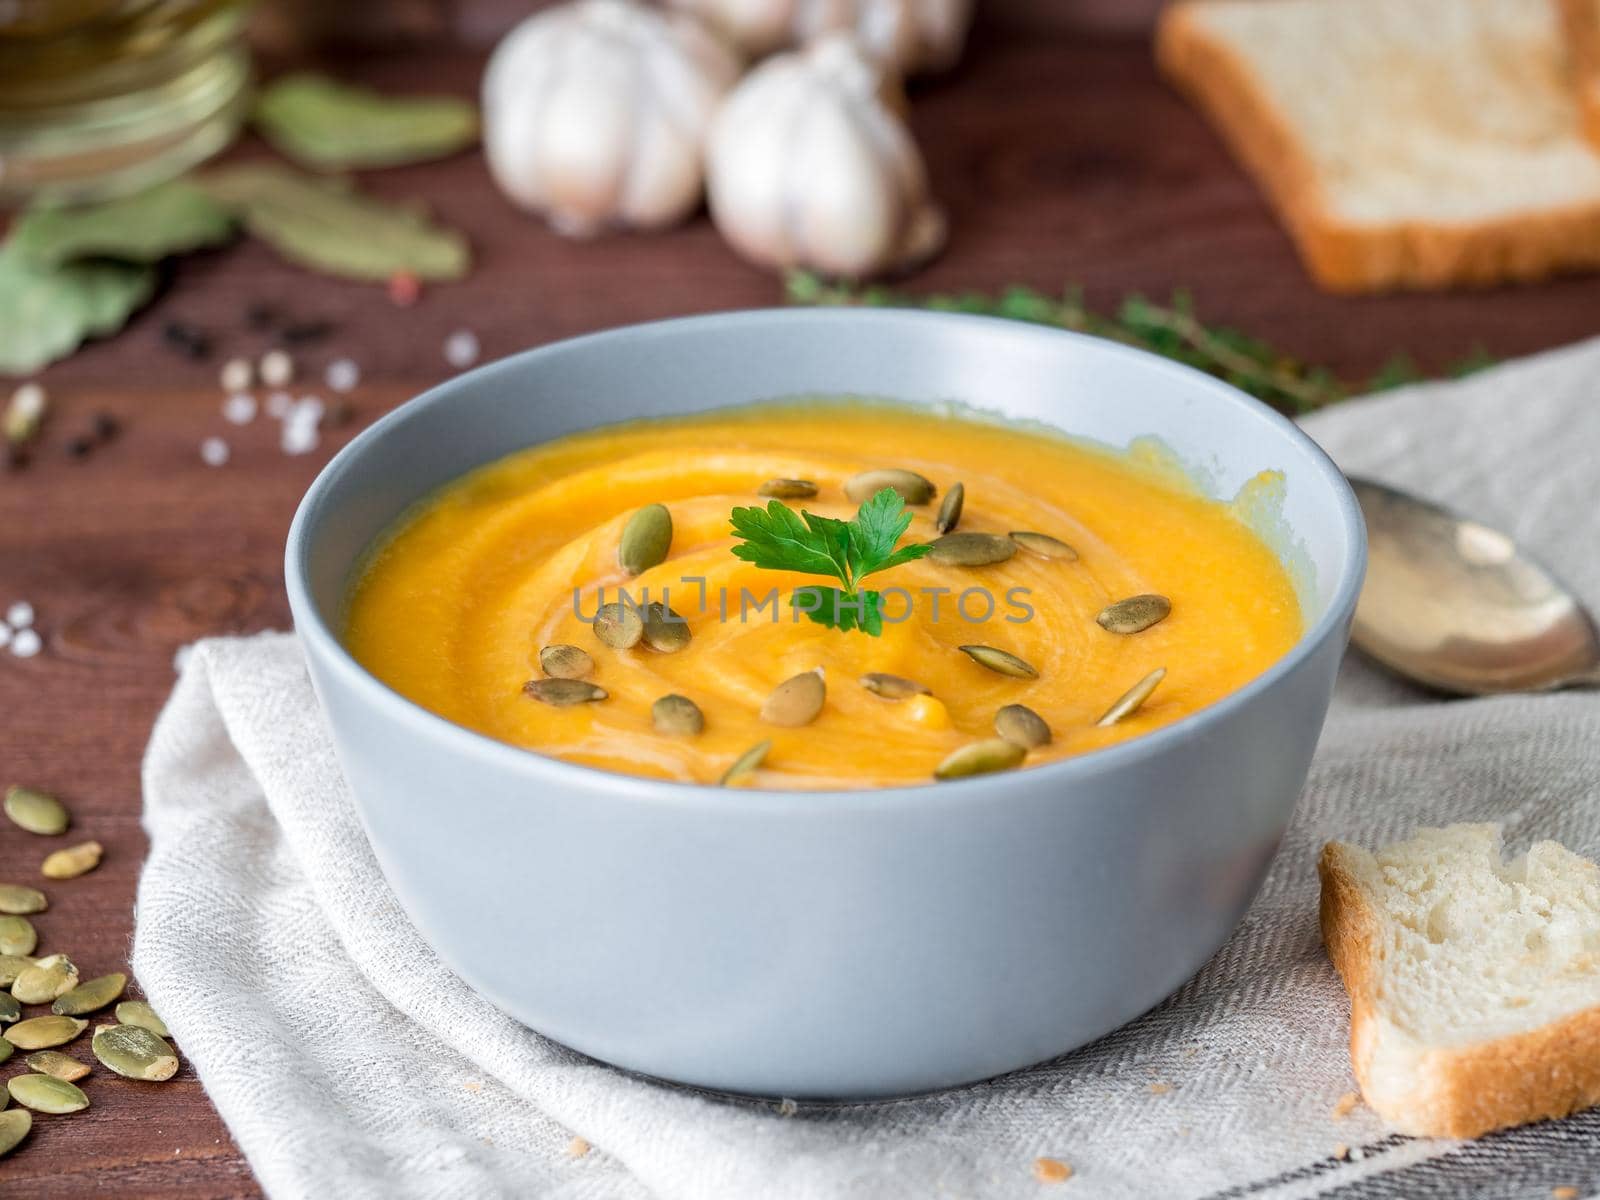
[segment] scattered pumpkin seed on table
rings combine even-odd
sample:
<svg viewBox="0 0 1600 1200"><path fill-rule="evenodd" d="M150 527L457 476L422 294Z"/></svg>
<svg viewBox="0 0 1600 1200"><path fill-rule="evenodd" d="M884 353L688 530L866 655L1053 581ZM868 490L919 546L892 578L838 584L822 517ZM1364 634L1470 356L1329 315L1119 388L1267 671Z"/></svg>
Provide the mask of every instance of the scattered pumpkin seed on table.
<svg viewBox="0 0 1600 1200"><path fill-rule="evenodd" d="M1157 594L1140 594L1117 602L1103 609L1096 619L1099 624L1109 632L1122 635L1130 635L1144 631L1166 618L1171 612L1171 602L1167 597Z"/></svg>
<svg viewBox="0 0 1600 1200"><path fill-rule="evenodd" d="M678 736L692 736L700 733L704 726L704 717L699 707L690 698L677 694L668 694L657 699L652 706L652 721L657 732Z"/></svg>
<svg viewBox="0 0 1600 1200"><path fill-rule="evenodd" d="M168 1080L177 1071L178 1062L174 1049L164 1040L146 1028L128 1025L102 1025L96 1029L92 1039L92 1049L96 1058L109 1069L128 1078L150 1081Z"/></svg>
<svg viewBox="0 0 1600 1200"><path fill-rule="evenodd" d="M931 542L928 557L942 564L969 567L993 565L1007 561L1016 554L1017 544L1008 537L988 533L963 531L946 534Z"/></svg>
<svg viewBox="0 0 1600 1200"><path fill-rule="evenodd" d="M1039 672L1028 662L1009 652L995 647L979 644L960 645L959 649L979 664L994 672L1016 678L1038 678Z"/></svg>
<svg viewBox="0 0 1600 1200"><path fill-rule="evenodd" d="M624 525L619 542L618 563L628 575L637 575L663 562L669 553L673 532L673 523L669 509L664 504L654 503L637 510Z"/></svg>
<svg viewBox="0 0 1600 1200"><path fill-rule="evenodd" d="M88 1021L78 1018L59 1015L51 1015L31 1018L20 1022L5 1030L4 1039L17 1049L33 1050L50 1048L68 1043L78 1036L88 1025Z"/></svg>
<svg viewBox="0 0 1600 1200"><path fill-rule="evenodd" d="M144 1028L163 1038L170 1037L168 1027L151 1006L145 1001L134 1000L120 1002L115 1009L116 1019L119 1023Z"/></svg>
<svg viewBox="0 0 1600 1200"><path fill-rule="evenodd" d="M919 695L932 695L931 689L914 680L888 673L874 672L861 676L860 684L869 691L885 699L900 700Z"/></svg>
<svg viewBox="0 0 1600 1200"><path fill-rule="evenodd" d="M821 712L826 696L825 682L820 670L811 670L791 677L778 685L763 704L760 711L760 718L765 722L783 727L799 727L811 723Z"/></svg>
<svg viewBox="0 0 1600 1200"><path fill-rule="evenodd" d="M61 880L79 877L98 866L103 856L103 849L100 843L92 840L77 845L52 852L43 861L40 872L45 878Z"/></svg>
<svg viewBox="0 0 1600 1200"><path fill-rule="evenodd" d="M1021 764L1026 755L1025 749L1013 742L1000 738L990 738L961 747L951 753L935 768L935 779L949 780L1013 769Z"/></svg>
<svg viewBox="0 0 1600 1200"><path fill-rule="evenodd" d="M12 985L12 995L25 1004L49 1003L79 984L79 970L69 957L63 954L55 954L40 958L31 966L20 972Z"/></svg>
<svg viewBox="0 0 1600 1200"><path fill-rule="evenodd" d="M541 648L538 655L541 668L549 677L565 679L580 679L592 673L595 665L592 657L580 647L569 644L553 644Z"/></svg>
<svg viewBox="0 0 1600 1200"><path fill-rule="evenodd" d="M38 913L46 910L48 906L47 898L41 891L24 885L0 884L0 913L21 915Z"/></svg>
<svg viewBox="0 0 1600 1200"><path fill-rule="evenodd" d="M585 680L561 678L543 678L527 681L523 686L524 693L532 699L557 707L563 707L605 700L610 694L603 688Z"/></svg>
<svg viewBox="0 0 1600 1200"><path fill-rule="evenodd" d="M924 505L930 502L936 493L935 485L925 477L915 472L899 469L876 469L859 473L845 482L844 491L851 503L862 504L886 487L894 490L906 504L914 506Z"/></svg>
<svg viewBox="0 0 1600 1200"><path fill-rule="evenodd" d="M606 645L615 649L626 649L635 646L642 639L644 630L643 616L638 606L627 602L618 601L603 604L597 609L593 624L593 630L597 639Z"/></svg>
<svg viewBox="0 0 1600 1200"><path fill-rule="evenodd" d="M86 981L57 997L52 1004L52 1012L62 1015L80 1016L97 1011L110 1005L120 997L127 983L126 973L114 972Z"/></svg>
<svg viewBox="0 0 1600 1200"><path fill-rule="evenodd" d="M1112 726L1137 711L1156 689L1166 675L1166 668L1162 667L1150 672L1123 695L1101 716L1096 725L1102 727Z"/></svg>
<svg viewBox="0 0 1600 1200"><path fill-rule="evenodd" d="M998 709L994 723L997 735L1026 749L1035 749L1049 744L1052 739L1052 733L1047 722L1033 710L1021 704L1010 704Z"/></svg>
<svg viewBox="0 0 1600 1200"><path fill-rule="evenodd" d="M691 640L691 631L686 620L667 605L659 602L651 602L644 606L642 617L643 622L642 639L647 646L660 653L675 653L687 647Z"/></svg>
<svg viewBox="0 0 1600 1200"><path fill-rule="evenodd" d="M946 494L936 515L935 526L939 534L947 534L957 527L964 505L964 485L957 481Z"/></svg>
<svg viewBox="0 0 1600 1200"><path fill-rule="evenodd" d="M88 1097L73 1083L47 1074L20 1074L7 1081L7 1089L13 1100L29 1109L49 1114L69 1114L89 1107Z"/></svg>
<svg viewBox="0 0 1600 1200"><path fill-rule="evenodd" d="M772 744L770 740L764 740L744 751L725 772L720 780L721 787L731 786L756 770L762 763L770 751Z"/></svg>
<svg viewBox="0 0 1600 1200"><path fill-rule="evenodd" d="M34 1071L70 1082L83 1078L91 1073L89 1066L68 1054L53 1050L42 1050L29 1055L25 1061L27 1066Z"/></svg>
<svg viewBox="0 0 1600 1200"><path fill-rule="evenodd" d="M758 494L764 497L780 499L807 499L815 497L818 492L817 484L810 480L783 478L774 478L764 482L757 489Z"/></svg>
<svg viewBox="0 0 1600 1200"><path fill-rule="evenodd" d="M11 821L28 832L44 836L54 836L65 832L70 824L70 814L64 805L52 795L33 789L14 785L7 789L4 800L4 811Z"/></svg>
<svg viewBox="0 0 1600 1200"><path fill-rule="evenodd" d="M31 1113L25 1109L14 1109L0 1112L0 1156L7 1154L19 1144L31 1129L32 1120Z"/></svg>
<svg viewBox="0 0 1600 1200"><path fill-rule="evenodd" d="M0 918L0 963L10 958L29 956L37 946L38 938L34 926L23 916L5 916Z"/></svg>
<svg viewBox="0 0 1600 1200"><path fill-rule="evenodd" d="M1075 561L1080 557L1076 549L1067 543L1049 535L1033 531L1012 531L1009 536L1018 545L1025 550L1040 557L1065 561Z"/></svg>

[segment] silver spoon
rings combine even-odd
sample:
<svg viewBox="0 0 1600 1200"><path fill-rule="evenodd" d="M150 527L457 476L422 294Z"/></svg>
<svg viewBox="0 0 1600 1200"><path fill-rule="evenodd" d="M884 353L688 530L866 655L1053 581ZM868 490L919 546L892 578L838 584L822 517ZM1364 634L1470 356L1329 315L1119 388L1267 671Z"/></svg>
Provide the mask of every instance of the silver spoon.
<svg viewBox="0 0 1600 1200"><path fill-rule="evenodd" d="M1376 660L1403 676L1441 690L1462 694L1537 691L1573 686L1600 686L1600 636L1594 620L1569 589L1505 534L1385 485L1354 478L1350 480L1365 516L1369 538L1369 568L1352 629L1352 641Z"/></svg>

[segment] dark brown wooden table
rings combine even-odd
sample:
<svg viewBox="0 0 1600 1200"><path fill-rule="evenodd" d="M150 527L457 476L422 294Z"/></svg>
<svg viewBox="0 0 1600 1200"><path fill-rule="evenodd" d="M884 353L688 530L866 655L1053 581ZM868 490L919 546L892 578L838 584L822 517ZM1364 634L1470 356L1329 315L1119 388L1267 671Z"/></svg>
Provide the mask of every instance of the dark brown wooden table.
<svg viewBox="0 0 1600 1200"><path fill-rule="evenodd" d="M370 187L390 197L426 196L444 219L471 232L478 264L467 282L429 290L414 308L394 308L380 289L314 278L248 243L177 262L162 296L122 334L44 373L57 412L29 469L0 475L0 606L22 597L35 604L47 652L26 662L0 652L0 778L56 790L74 809L77 832L105 843L106 862L91 876L47 886L53 908L37 919L44 951L70 951L88 978L126 963L141 854L139 762L152 721L173 682L173 651L197 637L288 626L280 566L283 539L296 501L321 465L354 428L448 374L441 347L452 330L473 330L487 358L604 326L685 313L779 303L780 283L731 255L704 218L665 235L568 242L508 208L473 154L445 163L371 174ZM1315 292L1256 191L1204 125L1155 78L1145 44L981 26L959 72L917 91L913 118L954 230L948 254L905 286L917 291L1081 284L1094 304L1188 287L1206 318L1251 331L1298 355L1359 377L1401 349L1434 368L1481 346L1499 357L1522 354L1600 332L1600 278L1473 294L1338 300ZM122 1198L256 1196L252 1176L188 1067L162 1086L94 1077L91 1109L70 1117L40 1117L26 1145L0 1163L0 1195L47 1200L104 1192ZM237 429L221 421L216 373L223 357L266 348L243 314L256 301L336 324L336 333L298 356L312 381L332 356L351 355L364 370L355 423L305 458L284 457L268 420ZM475 92L483 55L465 50L328 61L337 72L389 88ZM0 879L34 882L46 841L0 827ZM213 333L217 355L204 364L177 357L160 336L167 321L188 321ZM63 447L100 411L118 416L125 430L115 442L79 461ZM197 448L208 435L226 436L234 453L225 468L204 467Z"/></svg>

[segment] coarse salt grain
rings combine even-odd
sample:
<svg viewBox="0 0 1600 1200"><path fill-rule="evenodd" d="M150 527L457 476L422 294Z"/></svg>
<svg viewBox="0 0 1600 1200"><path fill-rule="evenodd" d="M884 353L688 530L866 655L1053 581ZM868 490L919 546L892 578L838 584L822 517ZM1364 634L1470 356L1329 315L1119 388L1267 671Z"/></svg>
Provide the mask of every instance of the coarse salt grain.
<svg viewBox="0 0 1600 1200"><path fill-rule="evenodd" d="M12 604L7 610L5 616L6 623L14 630L24 629L32 625L35 619L35 611L31 603L24 601L19 601Z"/></svg>
<svg viewBox="0 0 1600 1200"><path fill-rule="evenodd" d="M36 419L44 413L47 397L44 388L35 381L20 385L13 393L10 402L11 411L27 419Z"/></svg>
<svg viewBox="0 0 1600 1200"><path fill-rule="evenodd" d="M258 406L255 397L247 392L238 392L227 397L222 407L222 416L229 422L236 425L249 424L257 415Z"/></svg>
<svg viewBox="0 0 1600 1200"><path fill-rule="evenodd" d="M37 631L31 628L25 628L15 634L10 642L10 652L17 658L30 658L39 654L42 648L42 640Z"/></svg>
<svg viewBox="0 0 1600 1200"><path fill-rule="evenodd" d="M461 370L469 367L477 361L480 351L479 341L475 334L467 330L460 330L449 335L444 346L444 356L448 364Z"/></svg>
<svg viewBox="0 0 1600 1200"><path fill-rule="evenodd" d="M290 355L282 350L272 350L262 357L259 366L260 380L268 387L281 388L294 378L294 364Z"/></svg>
<svg viewBox="0 0 1600 1200"><path fill-rule="evenodd" d="M302 455L315 451L319 442L319 435L315 422L291 419L284 422L280 443L281 451L288 455Z"/></svg>
<svg viewBox="0 0 1600 1200"><path fill-rule="evenodd" d="M293 406L286 419L307 422L313 424L320 422L326 411L324 403L320 397L313 395L302 396Z"/></svg>
<svg viewBox="0 0 1600 1200"><path fill-rule="evenodd" d="M287 417L293 407L294 403L292 396L288 393L283 391L276 391L269 394L266 401L266 410L269 416L275 419L281 420Z"/></svg>
<svg viewBox="0 0 1600 1200"><path fill-rule="evenodd" d="M228 443L220 437L209 437L202 442L200 448L200 455L203 462L208 466L219 467L227 463L230 456L230 449Z"/></svg>
<svg viewBox="0 0 1600 1200"><path fill-rule="evenodd" d="M335 392L346 393L354 389L360 382L360 369L354 361L348 358L341 358L335 360L328 365L325 372L325 381L328 387Z"/></svg>
<svg viewBox="0 0 1600 1200"><path fill-rule="evenodd" d="M254 374L250 361L242 358L234 358L227 361L222 368L219 378L222 389L227 392L234 393L247 390L252 385Z"/></svg>

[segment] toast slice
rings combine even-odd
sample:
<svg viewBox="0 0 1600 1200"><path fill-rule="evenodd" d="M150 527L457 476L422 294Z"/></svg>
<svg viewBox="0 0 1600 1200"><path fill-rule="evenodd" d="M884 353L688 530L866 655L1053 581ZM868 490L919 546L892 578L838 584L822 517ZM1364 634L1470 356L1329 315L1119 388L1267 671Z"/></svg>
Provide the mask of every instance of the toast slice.
<svg viewBox="0 0 1600 1200"><path fill-rule="evenodd" d="M1566 25L1572 56L1579 102L1586 133L1593 145L1600 149L1600 0L1560 0Z"/></svg>
<svg viewBox="0 0 1600 1200"><path fill-rule="evenodd" d="M1600 267L1600 156L1584 137L1561 14L1551 0L1178 0L1164 11L1157 33L1157 57L1165 76L1194 98L1274 202L1316 283L1346 293L1490 284Z"/></svg>
<svg viewBox="0 0 1600 1200"><path fill-rule="evenodd" d="M1462 825L1419 830L1413 838L1373 853L1344 843L1330 842L1321 854L1321 928L1326 948L1351 997L1351 1059L1366 1103L1400 1131L1423 1136L1473 1137L1498 1128L1564 1115L1600 1102L1600 867L1552 842L1540 842L1509 863L1503 857L1498 825Z"/></svg>

